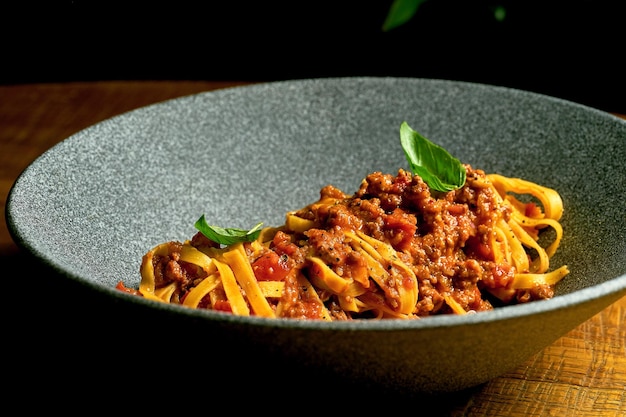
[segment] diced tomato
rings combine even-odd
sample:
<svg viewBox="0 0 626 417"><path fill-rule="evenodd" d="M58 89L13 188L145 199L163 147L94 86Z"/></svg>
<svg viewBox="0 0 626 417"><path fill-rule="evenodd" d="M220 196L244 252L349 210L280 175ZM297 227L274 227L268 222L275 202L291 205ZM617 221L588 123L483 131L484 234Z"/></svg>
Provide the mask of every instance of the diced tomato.
<svg viewBox="0 0 626 417"><path fill-rule="evenodd" d="M385 217L385 234L394 248L401 250L407 249L411 242L417 229L416 220L415 216L412 214L408 214L400 209L396 209L390 214Z"/></svg>
<svg viewBox="0 0 626 417"><path fill-rule="evenodd" d="M142 295L140 292L132 288L126 287L122 281L121 281L116 285L116 289L133 295Z"/></svg>
<svg viewBox="0 0 626 417"><path fill-rule="evenodd" d="M287 234L279 230L275 235L272 244L276 253L281 254L292 255L300 249L295 244L291 242L291 237Z"/></svg>
<svg viewBox="0 0 626 417"><path fill-rule="evenodd" d="M214 309L215 310L227 312L232 312L232 309L229 301L227 300L219 300L215 302Z"/></svg>
<svg viewBox="0 0 626 417"><path fill-rule="evenodd" d="M283 281L290 270L287 263L286 255L281 256L273 251L268 251L252 263L252 268L258 281Z"/></svg>
<svg viewBox="0 0 626 417"><path fill-rule="evenodd" d="M540 206L539 206L533 202L530 202L525 205L525 214L527 217L534 218L542 218L544 214Z"/></svg>
<svg viewBox="0 0 626 417"><path fill-rule="evenodd" d="M504 288L508 287L509 283L514 277L514 273L511 265L503 264L497 264L492 267L492 276L490 279L484 276L484 280L488 287L495 288Z"/></svg>

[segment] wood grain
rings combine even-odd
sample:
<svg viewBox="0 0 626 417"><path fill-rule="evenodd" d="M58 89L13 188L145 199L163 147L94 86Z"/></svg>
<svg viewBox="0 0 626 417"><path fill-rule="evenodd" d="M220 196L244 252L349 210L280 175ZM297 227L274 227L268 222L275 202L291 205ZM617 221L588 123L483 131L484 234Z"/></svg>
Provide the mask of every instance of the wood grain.
<svg viewBox="0 0 626 417"><path fill-rule="evenodd" d="M439 406L442 415L459 416L530 416L625 417L626 410L626 296L589 320L571 331L515 369L479 387L460 393L446 395ZM101 82L20 85L0 86L0 199L3 219L6 200L11 186L21 171L45 151L70 135L112 116L152 103L194 93L249 84L241 82L182 81L109 81ZM5 266L20 259L24 256L13 242L4 221L0 229L0 260Z"/></svg>

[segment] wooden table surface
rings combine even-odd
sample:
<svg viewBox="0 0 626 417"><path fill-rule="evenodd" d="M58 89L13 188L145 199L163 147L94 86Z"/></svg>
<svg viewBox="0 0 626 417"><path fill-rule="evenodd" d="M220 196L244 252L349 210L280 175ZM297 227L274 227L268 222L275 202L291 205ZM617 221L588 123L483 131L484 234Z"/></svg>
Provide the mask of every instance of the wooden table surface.
<svg viewBox="0 0 626 417"><path fill-rule="evenodd" d="M626 296L571 331L515 369L475 389L448 395L440 405L442 415L465 416L585 416L622 417L626 415ZM188 94L249 84L243 82L178 81L109 81L105 82L89 82L0 86L0 203L3 220L6 201L10 188L22 170L49 148L77 131L115 115L152 103ZM18 264L27 258L13 242L4 221L0 225L0 261L4 265Z"/></svg>

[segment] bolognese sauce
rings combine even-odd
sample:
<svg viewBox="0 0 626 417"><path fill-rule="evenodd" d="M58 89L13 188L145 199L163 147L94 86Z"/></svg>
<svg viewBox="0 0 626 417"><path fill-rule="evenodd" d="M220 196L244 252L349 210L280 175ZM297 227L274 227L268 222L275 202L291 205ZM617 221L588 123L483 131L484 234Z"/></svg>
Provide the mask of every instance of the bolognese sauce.
<svg viewBox="0 0 626 417"><path fill-rule="evenodd" d="M466 181L463 187L447 192L434 191L417 175L402 169L393 175L375 171L366 176L355 193L350 195L331 185L322 188L317 201L288 214L284 226L264 229L258 241L240 243L241 255L248 265L244 268L232 267L238 302L231 295L234 287L222 269L213 267L210 258L219 266L235 258L226 256L218 262L225 248L199 232L185 243L167 242L144 256L141 269L151 275L151 293L167 292L167 302L188 305L185 300L193 293L193 306L232 313L303 319L348 320L366 318L417 318L440 314L462 314L490 310L500 304L520 303L554 297L553 283L539 280L527 285L515 285L516 275L536 273L530 257L516 264L513 257L501 254L505 235L501 227L512 222L515 210L521 210L532 219L545 218L545 212L535 203L523 203L513 199L514 204L504 204L504 197L484 172L465 163ZM118 289L145 296L141 291L128 289L120 283ZM213 288L205 293L192 292L201 285ZM190 261L205 255L209 261ZM246 272L250 282L243 283Z"/></svg>

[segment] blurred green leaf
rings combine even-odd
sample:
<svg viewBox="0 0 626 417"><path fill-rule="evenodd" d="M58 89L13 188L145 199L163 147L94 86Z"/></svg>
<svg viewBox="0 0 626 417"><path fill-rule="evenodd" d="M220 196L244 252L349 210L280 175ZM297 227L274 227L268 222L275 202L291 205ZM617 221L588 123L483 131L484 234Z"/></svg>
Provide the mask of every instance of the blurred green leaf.
<svg viewBox="0 0 626 417"><path fill-rule="evenodd" d="M385 32L402 25L411 19L415 14L420 5L428 0L394 0L391 6L387 16L383 24L382 29Z"/></svg>
<svg viewBox="0 0 626 417"><path fill-rule="evenodd" d="M503 6L499 5L494 8L494 17L496 21L500 22L504 21L504 20L506 16L506 10Z"/></svg>

